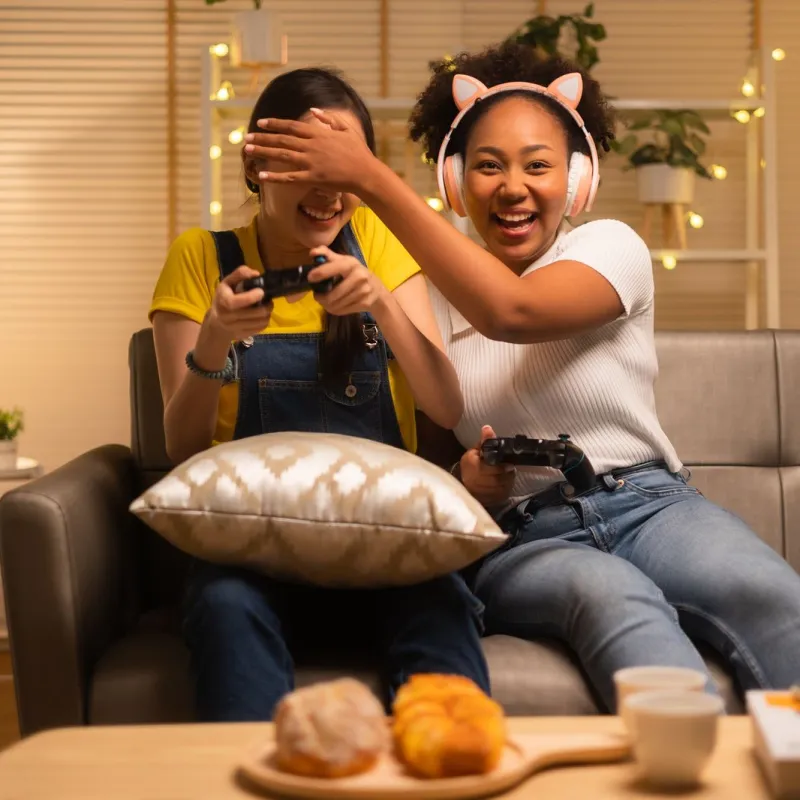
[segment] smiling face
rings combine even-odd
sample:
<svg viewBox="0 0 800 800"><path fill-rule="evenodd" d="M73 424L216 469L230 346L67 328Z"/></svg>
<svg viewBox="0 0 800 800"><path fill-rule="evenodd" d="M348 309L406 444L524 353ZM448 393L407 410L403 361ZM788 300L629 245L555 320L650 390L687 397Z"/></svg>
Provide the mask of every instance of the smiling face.
<svg viewBox="0 0 800 800"><path fill-rule="evenodd" d="M512 96L495 103L480 117L470 131L464 156L464 193L467 212L490 251L518 274L546 251L555 239L565 211L569 160L567 136L561 122L540 103L522 96Z"/></svg>
<svg viewBox="0 0 800 800"><path fill-rule="evenodd" d="M284 184L260 183L260 202L262 215L268 223L272 240L278 237L283 248L299 247L308 250L320 246L329 246L350 219L361 201L356 195L331 191L327 189L300 184ZM294 167L282 162L268 162L245 157L245 167L251 180L261 169L276 172L291 171ZM360 121L352 111L331 108L351 129L363 132ZM310 113L299 118L304 122L316 125L324 124Z"/></svg>

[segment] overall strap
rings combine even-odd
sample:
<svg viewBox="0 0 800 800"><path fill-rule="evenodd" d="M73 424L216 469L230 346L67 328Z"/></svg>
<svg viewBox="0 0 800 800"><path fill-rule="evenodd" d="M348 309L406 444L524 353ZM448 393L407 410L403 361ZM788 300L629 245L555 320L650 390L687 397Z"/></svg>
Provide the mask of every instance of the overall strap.
<svg viewBox="0 0 800 800"><path fill-rule="evenodd" d="M364 266L368 268L366 260L350 223L349 221L340 232L341 242L346 253L358 259ZM364 324L362 328L365 338L369 341L374 340L379 332L377 325L373 317L368 313L362 314ZM384 337L381 337L387 354L387 359L394 359L395 357Z"/></svg>
<svg viewBox="0 0 800 800"><path fill-rule="evenodd" d="M366 267L368 266L360 246L349 221L340 232L341 241L346 253L356 258Z"/></svg>
<svg viewBox="0 0 800 800"><path fill-rule="evenodd" d="M224 279L245 263L245 258L238 239L233 230L225 231L210 231L215 244L220 275L220 280Z"/></svg>

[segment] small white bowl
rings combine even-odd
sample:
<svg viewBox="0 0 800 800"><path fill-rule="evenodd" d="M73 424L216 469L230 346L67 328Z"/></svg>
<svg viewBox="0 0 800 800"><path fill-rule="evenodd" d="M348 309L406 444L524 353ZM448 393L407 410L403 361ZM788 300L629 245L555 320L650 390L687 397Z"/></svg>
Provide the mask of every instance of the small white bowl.
<svg viewBox="0 0 800 800"><path fill-rule="evenodd" d="M633 750L644 776L650 783L664 787L677 788L695 786L715 747L719 717L724 713L724 701L719 697L698 691L646 691L628 696L624 701L625 708L631 719L634 732Z"/></svg>
<svg viewBox="0 0 800 800"><path fill-rule="evenodd" d="M642 691L681 690L702 692L705 688L709 677L701 671L688 668L661 666L641 666L621 669L614 673L613 677L616 689L617 712L622 719L629 733L633 734L629 717L624 708L624 700L631 695Z"/></svg>

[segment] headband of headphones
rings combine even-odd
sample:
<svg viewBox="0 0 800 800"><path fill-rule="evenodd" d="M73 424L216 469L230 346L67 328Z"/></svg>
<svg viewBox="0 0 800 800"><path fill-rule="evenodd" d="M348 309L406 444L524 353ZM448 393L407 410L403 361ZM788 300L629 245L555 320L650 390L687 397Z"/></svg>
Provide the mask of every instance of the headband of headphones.
<svg viewBox="0 0 800 800"><path fill-rule="evenodd" d="M458 73L453 76L452 91L454 100L459 110L442 142L437 159L437 178L440 194L447 204L447 196L445 182L445 164L447 157L447 150L454 131L467 114L481 101L501 93L520 91L529 92L543 96L554 101L568 113L584 135L588 146L591 162L591 175L586 202L584 208L590 210L596 193L599 180L599 168L597 150L594 142L577 110L583 91L583 80L579 73L574 72L561 76L547 86L524 82L510 82L497 85L490 88L472 76Z"/></svg>

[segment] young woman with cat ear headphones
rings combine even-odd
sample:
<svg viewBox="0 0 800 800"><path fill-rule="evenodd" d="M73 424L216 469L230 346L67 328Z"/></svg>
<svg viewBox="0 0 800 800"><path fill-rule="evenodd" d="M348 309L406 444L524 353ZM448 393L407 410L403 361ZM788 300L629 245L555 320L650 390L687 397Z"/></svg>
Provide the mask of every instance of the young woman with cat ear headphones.
<svg viewBox="0 0 800 800"><path fill-rule="evenodd" d="M470 218L485 247L464 236L373 155L335 114L321 115L328 127L266 119L248 142L252 152L284 161L288 172L260 174L261 181L296 181L354 192L382 218L428 275L439 328L464 392L465 412L455 432L463 453L457 469L465 486L495 513L511 540L474 569L473 589L485 605L486 631L526 637L556 636L574 651L598 696L610 710L615 707L613 672L631 665L685 666L705 672L708 692L717 691L695 644L705 643L730 664L740 688L787 687L797 679L800 662L800 576L738 518L702 497L684 478L681 460L659 424L653 392L658 368L654 339L654 289L649 249L631 228L617 220L599 219L574 227L565 220L591 208L599 181L597 148L613 136L613 117L597 82L574 66L557 59L540 60L528 47L507 44L438 64L411 117L411 133L436 163L441 195L453 212ZM589 489L576 494L555 470L491 467L480 459L478 444L495 433L553 439L566 430L587 455L597 476Z"/></svg>

